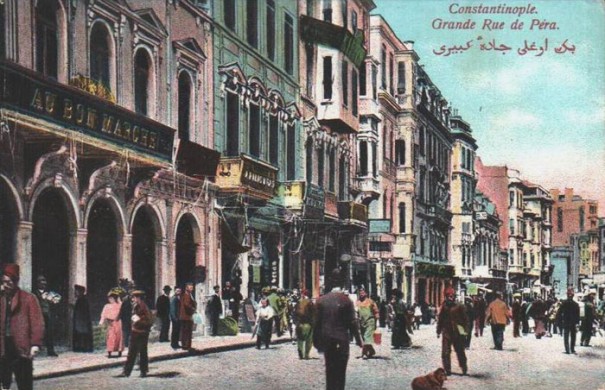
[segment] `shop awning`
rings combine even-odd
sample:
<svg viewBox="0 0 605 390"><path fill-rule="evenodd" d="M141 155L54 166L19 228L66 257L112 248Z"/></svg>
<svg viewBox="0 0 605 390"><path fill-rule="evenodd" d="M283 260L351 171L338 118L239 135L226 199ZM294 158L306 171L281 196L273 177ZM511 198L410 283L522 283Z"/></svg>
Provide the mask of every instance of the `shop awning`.
<svg viewBox="0 0 605 390"><path fill-rule="evenodd" d="M245 246L241 244L239 239L235 237L233 233L227 223L223 220L221 223L221 241L223 248L235 254L238 254L247 252L251 249L249 246Z"/></svg>
<svg viewBox="0 0 605 390"><path fill-rule="evenodd" d="M216 151L186 140L178 140L175 142L176 148L176 156L175 161L178 171L188 176L195 177L215 177L217 168L220 157L220 153Z"/></svg>

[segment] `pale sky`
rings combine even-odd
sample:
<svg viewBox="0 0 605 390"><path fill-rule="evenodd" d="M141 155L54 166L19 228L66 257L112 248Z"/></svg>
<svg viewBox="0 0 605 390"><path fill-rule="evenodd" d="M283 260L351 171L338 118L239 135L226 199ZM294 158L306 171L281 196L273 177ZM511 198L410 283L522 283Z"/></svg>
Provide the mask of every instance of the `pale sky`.
<svg viewBox="0 0 605 390"><path fill-rule="evenodd" d="M601 0L544 0L530 1L538 13L531 15L489 14L456 14L449 11L451 4L458 4L455 8L467 6L496 6L500 4L516 7L525 7L530 2L513 0L503 1L491 0L475 1L453 0L374 0L378 7L372 13L382 15L402 41L411 40L424 68L445 97L466 121L470 123L479 146L478 153L486 165L506 165L519 170L524 178L548 189L571 187L584 198L599 200L599 214L605 217L605 2ZM476 27L471 30L436 29L431 26L437 17L445 21L475 21ZM484 19L505 22L505 29L488 31L482 29ZM530 29L532 19L555 23L554 29ZM447 49L455 45L469 48L447 56L441 48L444 44ZM526 24L522 30L512 30L509 25L517 19ZM507 45L511 50L486 50L493 39L496 46ZM556 53L566 39L567 48L575 47L574 51ZM535 42L534 50L521 55L526 41L529 48ZM485 49L480 50L480 43L486 44Z"/></svg>

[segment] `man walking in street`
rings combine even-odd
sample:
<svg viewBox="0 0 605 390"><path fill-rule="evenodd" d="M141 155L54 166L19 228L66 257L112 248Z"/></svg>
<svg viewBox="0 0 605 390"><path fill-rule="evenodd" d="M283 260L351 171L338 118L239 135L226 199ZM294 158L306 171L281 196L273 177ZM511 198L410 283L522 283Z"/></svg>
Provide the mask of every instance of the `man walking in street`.
<svg viewBox="0 0 605 390"><path fill-rule="evenodd" d="M466 337L470 331L468 327L468 319L465 306L455 302L455 291L451 286L445 289L445 300L440 309L437 324L437 338L443 333L442 344L442 365L447 375L451 375L451 352L452 346L456 353L459 365L462 370L462 375L466 375L468 370L465 348Z"/></svg>
<svg viewBox="0 0 605 390"><path fill-rule="evenodd" d="M175 287L175 291L174 295L171 299L170 304L170 319L172 324L171 339L171 347L174 349L179 349L180 329L179 314L180 308L181 288Z"/></svg>
<svg viewBox="0 0 605 390"><path fill-rule="evenodd" d="M492 332L495 348L497 350L503 350L504 330L510 319L509 314L509 309L506 303L502 299L503 297L501 292L496 292L496 299L490 303L487 309L486 318L487 323L491 325Z"/></svg>
<svg viewBox="0 0 605 390"><path fill-rule="evenodd" d="M180 334L181 348L185 350L191 350L192 335L193 329L193 315L196 311L197 303L193 295L194 286L193 283L186 283L185 290L181 297L179 314L180 328Z"/></svg>
<svg viewBox="0 0 605 390"><path fill-rule="evenodd" d="M274 318L274 325L277 336L279 337L283 334L283 330L281 327L281 320L280 313L282 313L282 302L277 292L277 286L272 286L270 292L270 293L267 297L269 304L273 309L277 315Z"/></svg>
<svg viewBox="0 0 605 390"><path fill-rule="evenodd" d="M475 320L475 337L483 336L483 331L485 324L486 319L485 315L486 307L486 303L483 295L479 294L476 298L474 302L474 311L476 315Z"/></svg>
<svg viewBox="0 0 605 390"><path fill-rule="evenodd" d="M313 338L315 346L320 352L324 351L326 379L326 390L345 390L346 370L349 357L349 331L353 334L357 344L361 349L363 345L358 327L353 303L342 289L344 282L340 269L336 268L331 272L331 285L335 287L328 293L319 298L316 305L316 315Z"/></svg>
<svg viewBox="0 0 605 390"><path fill-rule="evenodd" d="M522 336L520 334L520 329L522 318L521 294L516 293L512 295L514 299L512 307L513 325L513 337L517 338Z"/></svg>
<svg viewBox="0 0 605 390"><path fill-rule="evenodd" d="M153 319L151 313L144 301L145 292L141 290L136 290L132 292L132 325L130 345L128 351L127 360L122 373L119 377L126 377L130 376L138 354L139 357L140 377L146 377L148 372L148 342L150 330L153 324Z"/></svg>
<svg viewBox="0 0 605 390"><path fill-rule="evenodd" d="M574 301L574 290L571 288L567 290L567 299L562 302L555 319L561 326L563 333L565 352L567 354L575 354L576 328L580 320L580 315L579 304Z"/></svg>
<svg viewBox="0 0 605 390"><path fill-rule="evenodd" d="M10 389L13 373L19 390L33 390L33 360L39 351L39 346L42 345L44 334L44 319L38 301L35 296L20 289L18 285L19 281L19 266L15 264L5 264L0 287L0 378L3 389Z"/></svg>
<svg viewBox="0 0 605 390"><path fill-rule="evenodd" d="M313 335L314 307L313 302L309 299L307 290L303 289L301 292L301 296L295 306L294 310L296 325L297 346L299 359L309 359L309 355L312 345Z"/></svg>
<svg viewBox="0 0 605 390"><path fill-rule="evenodd" d="M593 302L594 297L592 293L586 296L584 306L584 318L583 318L580 326L581 330L581 346L590 346L590 341L592 336L593 328L593 323L596 317L595 308Z"/></svg>
<svg viewBox="0 0 605 390"><path fill-rule="evenodd" d="M157 298L156 304L157 316L161 322L161 327L159 339L159 342L169 342L168 336L170 325L170 300L169 296L172 289L170 286L166 285L163 289L163 294Z"/></svg>

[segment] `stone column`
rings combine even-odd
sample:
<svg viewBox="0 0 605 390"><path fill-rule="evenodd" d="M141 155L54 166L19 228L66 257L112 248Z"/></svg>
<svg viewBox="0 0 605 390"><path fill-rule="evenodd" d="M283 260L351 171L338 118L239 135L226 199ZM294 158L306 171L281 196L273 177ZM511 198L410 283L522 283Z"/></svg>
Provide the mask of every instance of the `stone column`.
<svg viewBox="0 0 605 390"><path fill-rule="evenodd" d="M75 293L73 289L73 284L79 284L85 286L87 285L87 260L86 256L87 238L87 229L77 229L76 232L71 233L70 238L69 263L69 282L68 284L70 289L69 298L69 302L75 302Z"/></svg>
<svg viewBox="0 0 605 390"><path fill-rule="evenodd" d="M118 262L118 270L119 278L126 278L132 281L132 234L125 233L122 237L118 244L119 257Z"/></svg>
<svg viewBox="0 0 605 390"><path fill-rule="evenodd" d="M20 266L20 288L31 291L32 285L32 237L33 223L28 221L19 221L17 227L17 233L15 257L14 262Z"/></svg>
<svg viewBox="0 0 605 390"><path fill-rule="evenodd" d="M156 287L155 289L156 295L159 295L164 285L169 284L169 280L167 276L169 272L171 264L170 257L168 253L168 243L166 238L162 238L162 239L156 242Z"/></svg>

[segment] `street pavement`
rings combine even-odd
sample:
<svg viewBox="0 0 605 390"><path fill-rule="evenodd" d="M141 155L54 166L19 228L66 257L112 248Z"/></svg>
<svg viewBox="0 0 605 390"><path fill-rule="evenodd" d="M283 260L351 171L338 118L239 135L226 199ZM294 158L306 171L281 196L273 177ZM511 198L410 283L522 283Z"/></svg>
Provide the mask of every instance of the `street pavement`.
<svg viewBox="0 0 605 390"><path fill-rule="evenodd" d="M119 388L152 390L193 388L197 389L260 390L283 389L324 389L325 385L323 356L313 350L311 360L298 360L295 344L288 341L273 345L269 350L253 348L249 342L249 335L244 334L237 339L231 337L229 342L248 341L238 349L213 353L209 350L203 355L151 362L148 378L139 378L136 369L130 378L115 378L122 371L119 367L48 379L40 379L35 382L35 389L112 389ZM503 352L494 350L490 330L486 329L483 337L474 338L468 351L469 375L463 377L452 352L452 366L454 374L446 380L445 387L450 390L491 389L586 389L605 390L605 337L593 338L592 347L576 347L577 355L564 355L563 340L558 334L538 340L531 334L522 338L512 338L512 325L506 329ZM441 366L440 349L441 340L436 338L434 325L420 327L413 336L413 348L405 350L390 350L390 333L383 329L383 344L377 347L378 358L366 360L359 358L360 349L352 345L347 376L347 389L371 390L408 389L413 378L430 372ZM226 338L212 341L217 345L228 342ZM83 362L87 355L80 355ZM55 366L61 362L58 357Z"/></svg>

